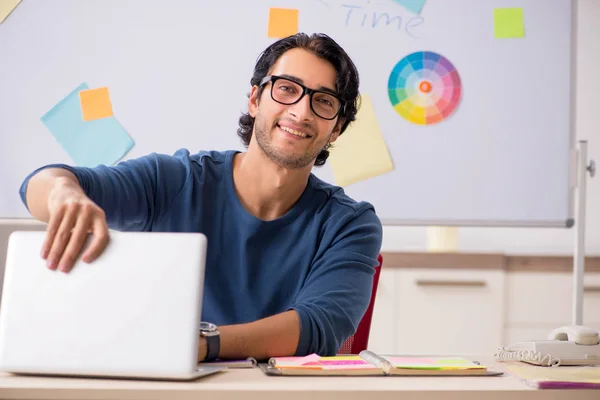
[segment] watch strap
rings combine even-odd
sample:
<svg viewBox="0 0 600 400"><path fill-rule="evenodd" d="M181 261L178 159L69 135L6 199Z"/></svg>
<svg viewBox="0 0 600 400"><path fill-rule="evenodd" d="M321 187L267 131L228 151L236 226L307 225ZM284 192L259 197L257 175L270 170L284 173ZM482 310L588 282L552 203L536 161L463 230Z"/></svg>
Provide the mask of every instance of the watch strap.
<svg viewBox="0 0 600 400"><path fill-rule="evenodd" d="M213 361L217 359L219 354L220 348L220 336L217 332L217 334L210 334L204 336L207 342L207 353L205 361Z"/></svg>

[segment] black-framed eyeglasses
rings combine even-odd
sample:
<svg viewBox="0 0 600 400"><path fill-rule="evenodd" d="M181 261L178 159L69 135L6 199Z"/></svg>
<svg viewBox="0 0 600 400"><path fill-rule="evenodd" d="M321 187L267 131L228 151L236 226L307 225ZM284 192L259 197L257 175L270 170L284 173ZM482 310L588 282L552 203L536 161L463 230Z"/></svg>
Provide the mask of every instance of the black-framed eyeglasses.
<svg viewBox="0 0 600 400"><path fill-rule="evenodd" d="M310 106L313 112L319 117L327 120L331 120L336 118L342 110L345 104L344 101L335 95L326 91L311 89L295 81L288 78L275 75L270 75L263 78L260 83L260 88L271 81L271 96L273 100L281 104L288 105L296 104L308 93L310 100Z"/></svg>

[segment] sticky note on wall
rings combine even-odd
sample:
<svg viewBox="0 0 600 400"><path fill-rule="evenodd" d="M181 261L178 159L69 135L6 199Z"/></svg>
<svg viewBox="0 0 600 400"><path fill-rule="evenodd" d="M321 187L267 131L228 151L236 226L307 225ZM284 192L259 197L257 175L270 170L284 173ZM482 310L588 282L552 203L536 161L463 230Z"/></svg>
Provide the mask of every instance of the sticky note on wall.
<svg viewBox="0 0 600 400"><path fill-rule="evenodd" d="M416 14L420 14L420 13L426 2L426 0L394 0L395 2L399 4L405 8L409 11Z"/></svg>
<svg viewBox="0 0 600 400"><path fill-rule="evenodd" d="M124 128L113 116L87 121L83 119L80 97L80 92L89 90L87 83L82 83L45 114L40 119L65 151L71 158L77 166L94 167L101 164L112 165L126 155L135 143Z"/></svg>
<svg viewBox="0 0 600 400"><path fill-rule="evenodd" d="M2 23L11 13L19 4L22 0L0 0L0 23Z"/></svg>
<svg viewBox="0 0 600 400"><path fill-rule="evenodd" d="M296 9L270 8L269 12L268 31L267 36L270 38L283 38L298 33L298 23L299 11Z"/></svg>
<svg viewBox="0 0 600 400"><path fill-rule="evenodd" d="M108 89L107 87L85 90L80 90L79 95L81 105L83 120L88 121L109 117L113 116L112 106L110 100Z"/></svg>
<svg viewBox="0 0 600 400"><path fill-rule="evenodd" d="M336 185L347 186L394 170L393 162L378 123L374 108L369 95L362 94L360 107L355 120L348 128L334 143L328 159L333 173Z"/></svg>
<svg viewBox="0 0 600 400"><path fill-rule="evenodd" d="M494 34L495 38L523 38L525 34L523 18L523 8L499 8L494 10Z"/></svg>

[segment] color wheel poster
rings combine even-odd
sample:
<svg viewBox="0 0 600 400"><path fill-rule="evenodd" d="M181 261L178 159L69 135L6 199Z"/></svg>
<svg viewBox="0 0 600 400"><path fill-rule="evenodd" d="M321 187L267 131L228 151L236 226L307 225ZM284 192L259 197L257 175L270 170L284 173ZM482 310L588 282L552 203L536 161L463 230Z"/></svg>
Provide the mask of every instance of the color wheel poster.
<svg viewBox="0 0 600 400"><path fill-rule="evenodd" d="M419 51L408 55L400 60L393 68L388 81L388 93L389 99L395 111L402 117L412 123L420 125L429 125L439 123L450 116L456 109L460 101L462 91L460 78L458 72L452 63L442 55L428 51Z"/></svg>

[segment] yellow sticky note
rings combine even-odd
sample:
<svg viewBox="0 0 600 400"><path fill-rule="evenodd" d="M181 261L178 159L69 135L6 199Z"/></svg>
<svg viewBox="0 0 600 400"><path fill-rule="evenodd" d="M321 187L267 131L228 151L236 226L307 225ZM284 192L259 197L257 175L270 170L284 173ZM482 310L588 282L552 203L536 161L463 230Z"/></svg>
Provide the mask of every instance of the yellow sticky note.
<svg viewBox="0 0 600 400"><path fill-rule="evenodd" d="M0 23L2 23L8 16L17 6L21 1L22 0L0 0Z"/></svg>
<svg viewBox="0 0 600 400"><path fill-rule="evenodd" d="M299 11L296 9L270 8L269 12L268 31L268 38L283 38L298 33L298 21Z"/></svg>
<svg viewBox="0 0 600 400"><path fill-rule="evenodd" d="M108 89L107 87L85 90L79 92L81 106L83 118L84 121L89 121L113 116L112 106L110 100Z"/></svg>
<svg viewBox="0 0 600 400"><path fill-rule="evenodd" d="M330 151L329 161L332 169L336 186L347 186L360 181L389 172L394 169L393 162L378 123L373 105L368 94L362 94L361 104L355 120L348 128L334 143Z"/></svg>
<svg viewBox="0 0 600 400"><path fill-rule="evenodd" d="M523 38L525 34L524 30L523 13L523 8L499 8L494 10L494 34L496 38Z"/></svg>

